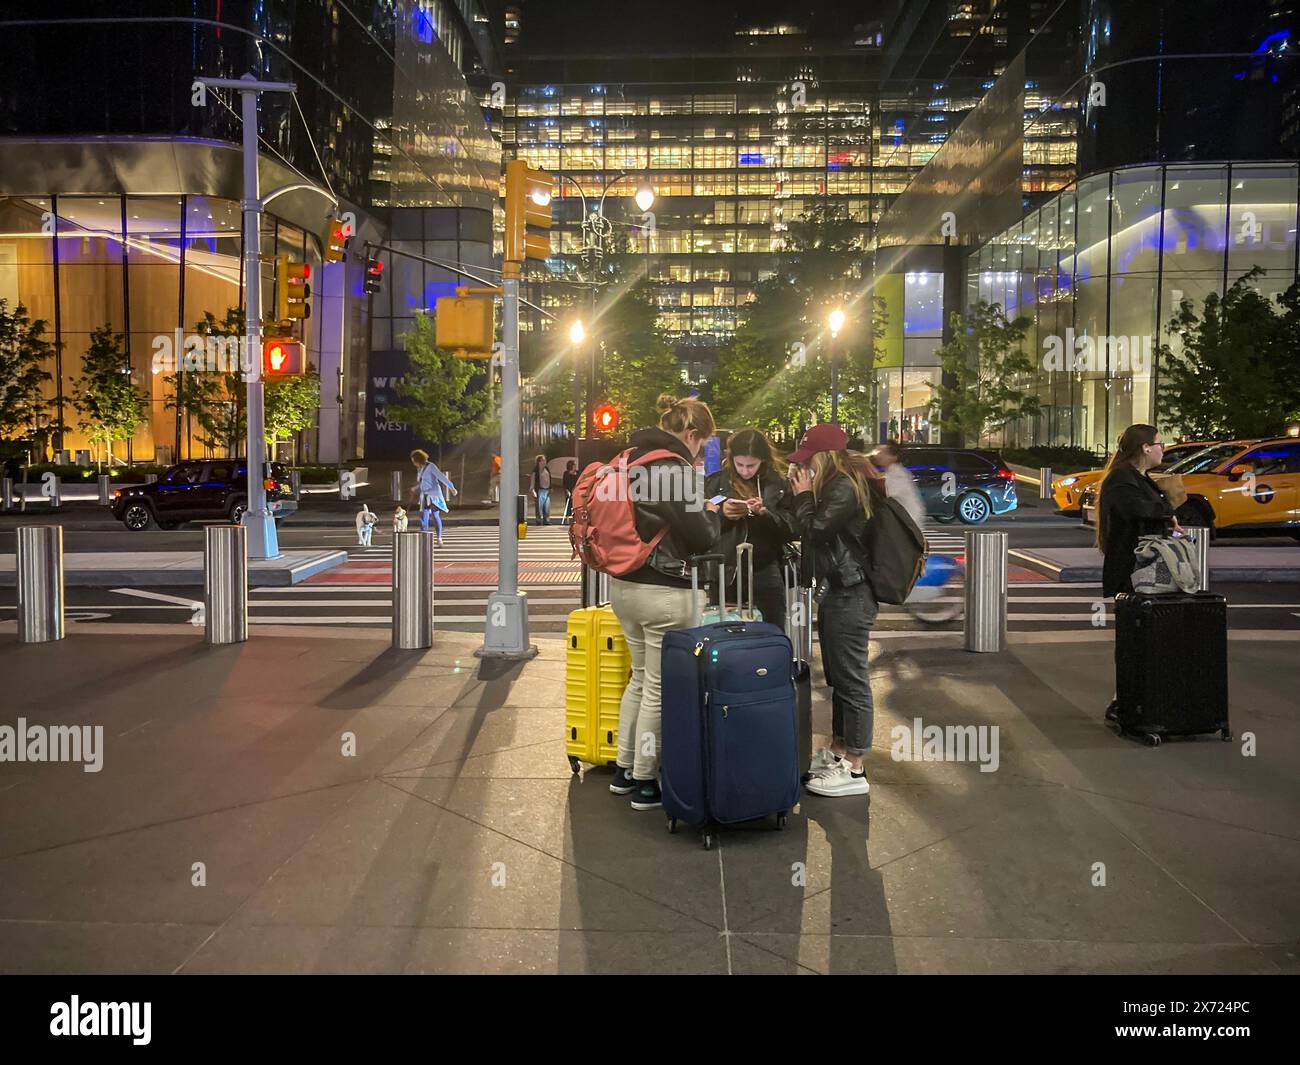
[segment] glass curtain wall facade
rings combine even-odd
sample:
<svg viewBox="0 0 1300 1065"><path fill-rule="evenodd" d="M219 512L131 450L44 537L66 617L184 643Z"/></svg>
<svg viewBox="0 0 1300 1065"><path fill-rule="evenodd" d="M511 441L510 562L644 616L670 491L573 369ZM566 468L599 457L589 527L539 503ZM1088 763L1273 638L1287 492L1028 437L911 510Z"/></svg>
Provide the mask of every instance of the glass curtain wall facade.
<svg viewBox="0 0 1300 1065"><path fill-rule="evenodd" d="M1154 403L1160 370L1155 348L1171 339L1166 328L1180 301L1189 298L1198 309L1206 296L1223 291L1256 265L1266 270L1256 287L1274 297L1286 289L1300 274L1297 239L1300 166L1293 162L1235 162L1130 167L1089 175L968 256L965 298L1001 304L1009 317L1023 315L1031 320L1025 348L1037 354L1040 369L1032 383L1042 403L1042 416L1007 427L1004 445L1075 444L1105 452L1129 423L1155 421ZM1060 367L1047 357L1059 344L1067 359L1077 360Z"/></svg>

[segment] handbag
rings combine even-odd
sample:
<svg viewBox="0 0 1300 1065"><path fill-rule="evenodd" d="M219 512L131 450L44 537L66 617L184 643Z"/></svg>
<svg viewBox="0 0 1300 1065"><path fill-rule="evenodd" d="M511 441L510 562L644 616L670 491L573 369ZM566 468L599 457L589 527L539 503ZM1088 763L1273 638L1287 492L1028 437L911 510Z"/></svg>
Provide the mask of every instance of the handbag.
<svg viewBox="0 0 1300 1065"><path fill-rule="evenodd" d="M1200 576L1187 540L1163 535L1146 535L1140 537L1135 552L1136 565L1131 578L1134 593L1144 595L1192 594L1199 590Z"/></svg>

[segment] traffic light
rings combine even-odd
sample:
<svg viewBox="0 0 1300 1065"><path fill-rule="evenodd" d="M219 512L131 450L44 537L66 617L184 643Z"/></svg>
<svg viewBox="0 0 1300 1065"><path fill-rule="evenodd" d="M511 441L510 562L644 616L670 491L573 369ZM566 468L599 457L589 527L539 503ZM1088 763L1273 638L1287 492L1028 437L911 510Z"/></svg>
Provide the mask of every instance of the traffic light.
<svg viewBox="0 0 1300 1065"><path fill-rule="evenodd" d="M529 232L530 228L537 230L550 230L552 223L552 206L553 178L546 172L529 166L523 159L508 161L506 171L505 261L521 264L527 259L547 259L551 253L549 235L543 232Z"/></svg>
<svg viewBox="0 0 1300 1065"><path fill-rule="evenodd" d="M277 260L277 321L282 322L310 318L310 300L311 291L309 281L311 272L310 265L304 262L291 261L288 255L278 255Z"/></svg>
<svg viewBox="0 0 1300 1065"><path fill-rule="evenodd" d="M366 260L364 291L367 295L380 292L383 273L383 264L378 256L368 256Z"/></svg>
<svg viewBox="0 0 1300 1065"><path fill-rule="evenodd" d="M593 414L593 419L595 430L603 432L612 432L616 429L618 421L618 413L614 407L605 405L596 409Z"/></svg>
<svg viewBox="0 0 1300 1065"><path fill-rule="evenodd" d="M306 368L302 342L289 338L271 338L263 341L263 352L262 367L263 375L269 377L281 377L304 374Z"/></svg>
<svg viewBox="0 0 1300 1065"><path fill-rule="evenodd" d="M494 335L493 302L490 298L472 297L440 297L435 302L435 339L438 346L453 351L458 358L491 359Z"/></svg>
<svg viewBox="0 0 1300 1065"><path fill-rule="evenodd" d="M326 262L342 262L346 257L346 249L351 236L351 226L342 220L332 218L324 241Z"/></svg>

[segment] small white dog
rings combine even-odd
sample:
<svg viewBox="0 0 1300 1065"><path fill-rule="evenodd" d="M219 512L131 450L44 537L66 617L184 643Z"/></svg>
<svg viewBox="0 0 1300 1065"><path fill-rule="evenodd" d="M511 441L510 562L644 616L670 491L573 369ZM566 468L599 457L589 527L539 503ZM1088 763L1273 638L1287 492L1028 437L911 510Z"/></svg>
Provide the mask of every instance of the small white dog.
<svg viewBox="0 0 1300 1065"><path fill-rule="evenodd" d="M359 545L370 547L374 528L378 521L378 515L369 510L368 506L363 503L362 510L356 515L356 528Z"/></svg>
<svg viewBox="0 0 1300 1065"><path fill-rule="evenodd" d="M400 504L395 510L393 517L393 529L394 533L405 532L408 526L408 516L406 511Z"/></svg>

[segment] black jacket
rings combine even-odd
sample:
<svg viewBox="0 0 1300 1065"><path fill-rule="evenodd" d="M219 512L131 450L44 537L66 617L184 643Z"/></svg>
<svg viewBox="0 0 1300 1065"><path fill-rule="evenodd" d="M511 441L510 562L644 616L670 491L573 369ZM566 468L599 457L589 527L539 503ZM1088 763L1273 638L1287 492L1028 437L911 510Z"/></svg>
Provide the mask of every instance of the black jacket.
<svg viewBox="0 0 1300 1065"><path fill-rule="evenodd" d="M770 471L758 474L759 493L767 513L732 520L719 511L720 537L716 550L726 555L725 564L729 571L735 566L735 553L738 545L747 542L754 544L754 564L756 569L781 566L784 556L784 546L798 537L792 505L793 498L785 480ZM729 471L722 469L710 475L705 481L704 496L708 499L720 494L735 497Z"/></svg>
<svg viewBox="0 0 1300 1065"><path fill-rule="evenodd" d="M866 518L849 477L838 475L828 482L819 501L810 490L795 496L794 510L802 541L804 561L811 559L811 567L805 566L803 575L804 583L824 579L834 587L851 587L866 580L866 559L863 545L866 526Z"/></svg>
<svg viewBox="0 0 1300 1065"><path fill-rule="evenodd" d="M1132 590L1131 579L1136 563L1134 552L1141 535L1157 535L1168 531L1175 514L1167 499L1154 482L1131 466L1123 465L1114 468L1106 477L1101 486L1098 514L1099 526L1104 536L1103 595L1107 597Z"/></svg>
<svg viewBox="0 0 1300 1065"><path fill-rule="evenodd" d="M678 438L658 428L649 428L637 431L631 438L632 452L628 459L633 462L649 451L664 449L674 452L687 464L679 477L658 481L660 486L681 486L690 492L658 492L669 497L655 500L634 497L636 529L642 540L648 542L666 525L669 530L651 554L645 566L622 579L627 581L677 587L690 587L690 573L687 567L690 556L711 551L719 536L718 516L704 508L703 482L694 471L694 462L689 452ZM676 460L663 458L647 464L646 469L680 466ZM646 484L642 479L633 484Z"/></svg>
<svg viewBox="0 0 1300 1065"><path fill-rule="evenodd" d="M579 478L579 472L575 470L573 471L566 471L563 475L562 486L564 491L571 494Z"/></svg>

